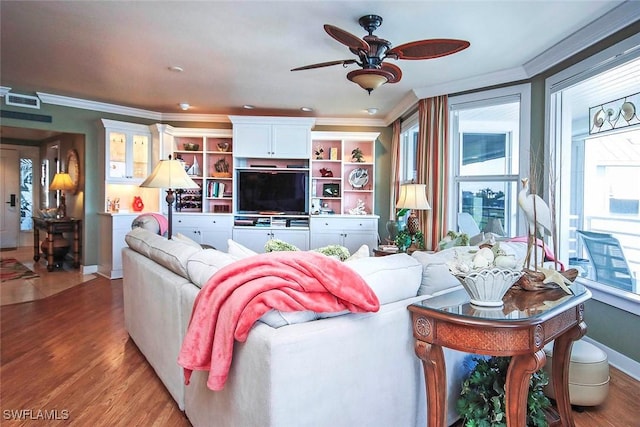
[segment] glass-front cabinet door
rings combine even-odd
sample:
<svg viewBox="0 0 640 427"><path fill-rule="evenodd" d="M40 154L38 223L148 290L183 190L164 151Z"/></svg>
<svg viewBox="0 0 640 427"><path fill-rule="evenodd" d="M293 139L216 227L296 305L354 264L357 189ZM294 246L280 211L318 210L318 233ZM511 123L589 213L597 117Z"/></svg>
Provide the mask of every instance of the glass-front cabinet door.
<svg viewBox="0 0 640 427"><path fill-rule="evenodd" d="M106 141L105 178L107 182L116 183L140 183L150 174L151 140L151 135L147 126L106 120L102 120L105 127Z"/></svg>

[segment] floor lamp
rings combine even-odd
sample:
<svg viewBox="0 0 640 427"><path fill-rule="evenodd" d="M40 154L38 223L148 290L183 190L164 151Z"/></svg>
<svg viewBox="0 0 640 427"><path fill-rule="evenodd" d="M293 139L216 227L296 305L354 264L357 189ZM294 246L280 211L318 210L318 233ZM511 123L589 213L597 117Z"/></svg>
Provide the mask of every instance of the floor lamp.
<svg viewBox="0 0 640 427"><path fill-rule="evenodd" d="M407 224L407 229L411 237L412 244L407 251L412 252L418 249L415 240L415 236L418 231L420 231L420 224L419 219L415 212L418 210L427 210L431 209L426 197L426 184L419 184L412 183L408 184L400 185L400 193L396 207L399 209L407 209L411 210L410 216L408 217Z"/></svg>
<svg viewBox="0 0 640 427"><path fill-rule="evenodd" d="M189 177L180 161L171 159L170 155L168 160L160 160L149 177L147 177L140 187L153 188L166 188L166 201L168 205L168 239L172 238L172 216L173 204L175 200L175 189L195 189L201 187Z"/></svg>

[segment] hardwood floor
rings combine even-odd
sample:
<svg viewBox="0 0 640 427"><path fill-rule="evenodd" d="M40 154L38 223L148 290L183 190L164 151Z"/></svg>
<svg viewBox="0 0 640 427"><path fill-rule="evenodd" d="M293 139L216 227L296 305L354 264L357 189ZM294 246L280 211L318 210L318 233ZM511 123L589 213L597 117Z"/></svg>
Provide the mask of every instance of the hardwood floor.
<svg viewBox="0 0 640 427"><path fill-rule="evenodd" d="M61 421L35 421L31 418L46 415L69 419L65 423L80 426L190 426L189 422L177 406L124 329L123 319L122 280L97 279L36 301L0 307L0 377L0 424L9 426L20 425L59 425ZM619 427L640 426L640 383L612 368L610 393L607 402L601 406L574 413L577 427ZM23 421L11 420L19 414L23 416Z"/></svg>

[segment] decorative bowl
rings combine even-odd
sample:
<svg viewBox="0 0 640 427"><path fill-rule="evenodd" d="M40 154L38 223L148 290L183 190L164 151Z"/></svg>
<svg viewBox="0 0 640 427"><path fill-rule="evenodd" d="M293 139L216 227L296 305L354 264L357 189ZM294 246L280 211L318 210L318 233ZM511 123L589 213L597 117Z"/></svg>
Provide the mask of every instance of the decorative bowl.
<svg viewBox="0 0 640 427"><path fill-rule="evenodd" d="M189 151L197 151L199 150L200 146L199 144L191 143L184 143L184 150Z"/></svg>
<svg viewBox="0 0 640 427"><path fill-rule="evenodd" d="M491 268L471 272L465 275L456 275L456 276L472 299L470 299L471 304L478 306L493 307L499 307L503 305L502 299L508 290L522 275L523 271L497 268Z"/></svg>
<svg viewBox="0 0 640 427"><path fill-rule="evenodd" d="M228 151L230 144L227 142L218 142L217 145L219 151L224 152Z"/></svg>

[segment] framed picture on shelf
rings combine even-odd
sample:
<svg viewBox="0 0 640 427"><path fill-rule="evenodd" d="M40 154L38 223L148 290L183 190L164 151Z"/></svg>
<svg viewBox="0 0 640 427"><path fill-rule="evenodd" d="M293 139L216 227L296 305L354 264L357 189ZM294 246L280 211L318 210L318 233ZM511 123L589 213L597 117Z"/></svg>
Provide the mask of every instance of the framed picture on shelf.
<svg viewBox="0 0 640 427"><path fill-rule="evenodd" d="M340 184L336 183L326 183L324 184L323 185L323 191L322 196L325 197L339 197L340 195Z"/></svg>

